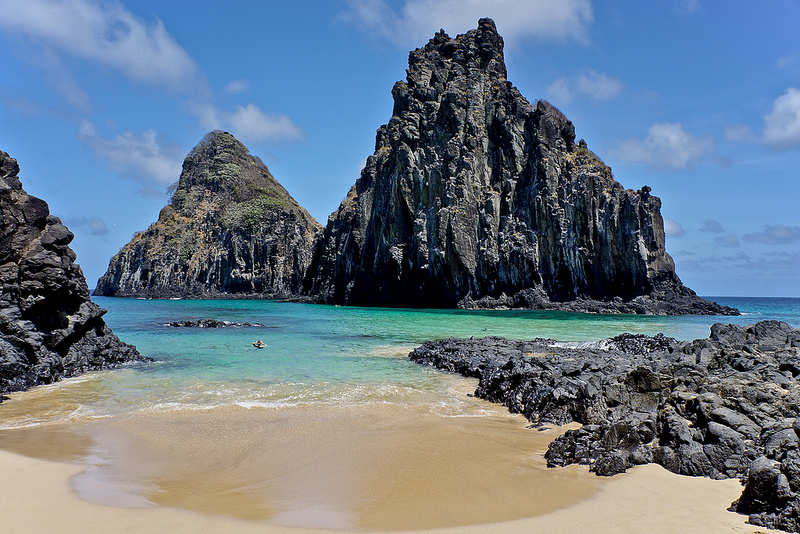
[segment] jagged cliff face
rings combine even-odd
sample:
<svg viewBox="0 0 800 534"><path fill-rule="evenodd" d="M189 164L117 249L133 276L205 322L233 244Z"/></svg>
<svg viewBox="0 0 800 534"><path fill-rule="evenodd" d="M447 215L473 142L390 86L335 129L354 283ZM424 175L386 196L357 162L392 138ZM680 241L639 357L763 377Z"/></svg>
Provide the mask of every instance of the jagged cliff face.
<svg viewBox="0 0 800 534"><path fill-rule="evenodd" d="M142 358L135 348L120 341L106 325L102 318L106 312L90 301L89 290L80 267L74 263L76 255L68 246L74 236L57 217L50 215L48 203L25 192L18 177L19 167L15 159L0 150L0 291L0 393L19 390L76 375L88 370L112 367L122 362Z"/></svg>
<svg viewBox="0 0 800 534"><path fill-rule="evenodd" d="M452 39L440 31L426 46L410 53L406 82L397 82L393 88L394 106L392 119L378 130L375 149L359 179L326 226L305 281L305 291L326 303L423 307L570 307L564 302L592 301L589 311L677 313L687 305L695 312L720 312L682 285L666 250L659 200L646 187L639 191L626 190L614 180L610 169L581 142L576 143L573 124L544 100L532 106L506 78L502 40L490 19L482 19L477 29Z"/></svg>
<svg viewBox="0 0 800 534"><path fill-rule="evenodd" d="M303 274L310 260L314 235L320 226L288 193L273 177L266 166L229 133L216 131L207 135L185 159L181 176L170 203L161 211L158 221L136 236L111 260L108 271L98 282L95 294L111 296L141 296L161 298L178 296L215 297L227 295L275 297L286 297L299 292Z"/></svg>

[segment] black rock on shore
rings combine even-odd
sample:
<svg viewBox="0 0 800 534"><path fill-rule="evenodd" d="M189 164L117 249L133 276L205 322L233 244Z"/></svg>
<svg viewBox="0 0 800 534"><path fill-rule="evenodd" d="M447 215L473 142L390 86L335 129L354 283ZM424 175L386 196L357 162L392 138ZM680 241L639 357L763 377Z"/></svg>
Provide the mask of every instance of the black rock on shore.
<svg viewBox="0 0 800 534"><path fill-rule="evenodd" d="M668 337L624 334L597 343L568 345L551 340L515 341L494 337L467 340L455 339L427 342L409 355L413 361L479 379L476 396L504 405L538 425L577 422L584 426L567 432L550 444L546 457L550 467L579 463L600 475L615 475L637 464L656 463L673 472L686 475L742 479L746 489L731 509L749 515L752 524L800 532L800 380L800 332L783 322L765 321L749 326L714 324L709 338L683 342Z"/></svg>
<svg viewBox="0 0 800 534"><path fill-rule="evenodd" d="M76 255L68 246L74 236L57 217L50 215L48 203L25 192L18 177L19 167L15 159L0 150L0 393L19 390L73 376L89 370L109 368L131 360L144 359L134 347L120 341L107 326L102 318L106 311L91 302L88 287L80 267L74 263Z"/></svg>

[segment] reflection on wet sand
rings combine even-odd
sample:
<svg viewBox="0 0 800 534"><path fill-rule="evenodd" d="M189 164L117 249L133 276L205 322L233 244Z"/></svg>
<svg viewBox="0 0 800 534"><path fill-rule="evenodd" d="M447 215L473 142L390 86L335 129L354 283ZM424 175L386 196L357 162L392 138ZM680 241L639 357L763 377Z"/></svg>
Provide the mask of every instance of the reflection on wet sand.
<svg viewBox="0 0 800 534"><path fill-rule="evenodd" d="M546 513L588 499L606 482L580 469L546 469L541 455L555 433L526 429L523 418L508 415L503 408L480 403L481 416L448 417L436 414L426 407L384 404L344 407L245 408L233 405L202 410L146 412L67 424L49 424L0 430L0 448L38 458L77 461L86 468L72 479L72 488L84 499L102 504L128 507L167 506L276 524L321 528L369 530L417 529L505 521Z"/></svg>

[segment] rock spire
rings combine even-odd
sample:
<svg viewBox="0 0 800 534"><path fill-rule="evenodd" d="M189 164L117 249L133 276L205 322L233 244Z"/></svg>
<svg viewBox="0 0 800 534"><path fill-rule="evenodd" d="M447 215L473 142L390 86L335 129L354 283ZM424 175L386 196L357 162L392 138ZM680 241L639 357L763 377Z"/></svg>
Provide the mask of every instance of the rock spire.
<svg viewBox="0 0 800 534"><path fill-rule="evenodd" d="M251 155L246 147L227 132L215 131L208 134L186 157L181 175L170 203L161 210L158 220L145 231L137 234L110 262L108 270L98 282L95 294L108 296L189 297L256 296L270 298L286 297L298 293L303 274L310 259L314 234L321 226L289 194L275 179L260 159Z"/></svg>
<svg viewBox="0 0 800 534"><path fill-rule="evenodd" d="M611 170L575 136L574 125L558 110L543 100L531 105L506 78L502 39L491 19L480 19L478 28L452 39L441 30L424 47L410 52L406 81L397 82L392 89L394 107L391 119L377 131L375 151L337 211L332 214L318 242L304 284L305 293L323 303L412 307L515 307L634 313L737 313L700 298L682 284L666 251L660 200L646 186L637 191L627 190L614 180Z"/></svg>

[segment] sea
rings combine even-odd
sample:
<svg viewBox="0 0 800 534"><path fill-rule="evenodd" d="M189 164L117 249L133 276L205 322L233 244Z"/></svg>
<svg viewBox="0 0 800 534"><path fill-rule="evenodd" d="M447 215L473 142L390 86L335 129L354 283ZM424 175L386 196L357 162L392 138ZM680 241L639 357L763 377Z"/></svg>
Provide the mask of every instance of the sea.
<svg viewBox="0 0 800 534"><path fill-rule="evenodd" d="M127 364L116 370L95 372L12 395L0 405L0 449L34 457L79 464L84 469L69 481L74 492L83 499L105 505L138 508L167 506L273 524L353 531L415 529L503 521L545 513L589 498L606 483L577 466L567 469L547 469L542 454L558 429L534 430L521 417L472 396L476 380L443 373L408 361L408 353L428 339L498 336L517 339L549 338L564 342L592 342L625 332L666 335L683 340L707 337L713 322L748 324L774 318L800 328L800 298L708 298L742 311L739 317L701 316L592 315L563 312L505 310L479 311L342 307L259 300L147 300L93 297L106 310L105 320L119 338L136 346L152 362ZM170 322L205 319L252 325L211 328L169 326Z"/></svg>

